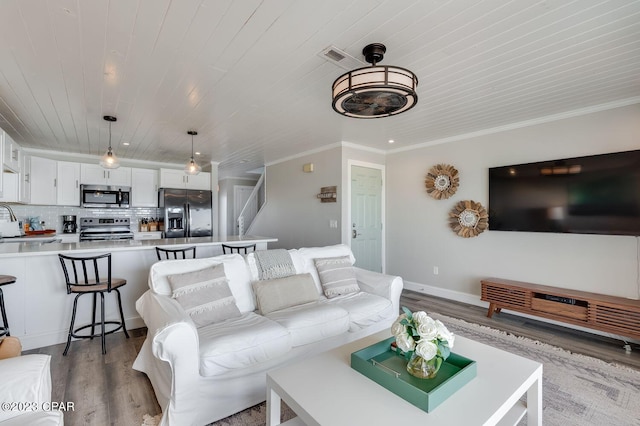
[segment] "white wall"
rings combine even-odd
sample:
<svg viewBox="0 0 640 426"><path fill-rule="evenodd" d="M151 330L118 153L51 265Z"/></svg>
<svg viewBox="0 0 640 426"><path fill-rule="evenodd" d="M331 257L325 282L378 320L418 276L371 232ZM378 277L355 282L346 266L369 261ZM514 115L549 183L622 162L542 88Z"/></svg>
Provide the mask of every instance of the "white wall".
<svg viewBox="0 0 640 426"><path fill-rule="evenodd" d="M477 237L467 239L456 236L447 225L448 211L460 200L473 199L488 207L488 167L640 149L640 104L494 134L387 155L387 246L387 273L400 275L410 284L433 286L450 295L472 295L475 299L480 293L480 278L497 277L640 299L638 255L639 238L627 236L584 235L486 231ZM448 200L434 200L425 193L424 181L427 171L437 163L449 163L460 171L460 186L456 194ZM439 274L433 275L433 266L438 266Z"/></svg>
<svg viewBox="0 0 640 426"><path fill-rule="evenodd" d="M237 229L234 216L234 204L235 200L234 193L234 186L238 185L245 186L255 186L258 179L240 178L226 178L221 180L218 182L219 188L219 213L220 211L219 221L220 235L237 235Z"/></svg>
<svg viewBox="0 0 640 426"><path fill-rule="evenodd" d="M256 217L251 233L255 235L260 235L278 238L278 242L269 244L269 248L293 248L330 245L340 243L340 225L336 228L329 228L329 220L336 220L340 223L342 203L340 198L342 193L341 176L341 148L337 147L266 166L266 204ZM322 203L315 197L324 186L337 186L338 198L337 203ZM303 166L307 163L314 163L314 173L303 173Z"/></svg>

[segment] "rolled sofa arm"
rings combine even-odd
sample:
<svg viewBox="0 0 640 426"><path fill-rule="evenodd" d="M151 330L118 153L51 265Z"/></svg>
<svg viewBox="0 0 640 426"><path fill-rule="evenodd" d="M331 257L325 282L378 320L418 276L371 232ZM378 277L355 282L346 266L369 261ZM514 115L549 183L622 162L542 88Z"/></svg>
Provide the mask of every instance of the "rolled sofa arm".
<svg viewBox="0 0 640 426"><path fill-rule="evenodd" d="M43 403L51 401L52 384L51 380L50 367L51 356L40 354L31 354L0 360L0 377L2 381L3 394L2 402L10 404L0 411L0 422L19 416L25 419L23 424L29 424L28 416L24 417L25 413L29 413L32 409L43 410Z"/></svg>
<svg viewBox="0 0 640 426"><path fill-rule="evenodd" d="M177 362L186 362L186 373L199 374L199 344L197 331L191 319L175 300L169 297L156 294L148 290L136 303L136 307L148 328L148 337L153 337L152 349L154 356L168 362L173 365Z"/></svg>
<svg viewBox="0 0 640 426"><path fill-rule="evenodd" d="M354 267L356 274L356 278L361 289L366 292L384 297L390 300L393 304L394 313L400 311L399 302L400 297L403 287L403 279L399 276L393 276L371 271L356 267Z"/></svg>
<svg viewBox="0 0 640 426"><path fill-rule="evenodd" d="M163 418L160 424L180 424L170 417L186 419L193 415L192 410L192 405L189 401L193 400L200 386L198 382L200 378L199 341L196 329L191 319L175 300L169 297L156 294L149 290L136 302L136 307L148 327L147 339L151 339L151 351L156 360L167 361L172 373L159 383L155 382L154 387L158 386L163 389L156 389L156 395L163 412ZM144 371L157 371L157 367L138 365L134 364L134 368ZM143 360L139 357L136 362L146 363L159 361Z"/></svg>

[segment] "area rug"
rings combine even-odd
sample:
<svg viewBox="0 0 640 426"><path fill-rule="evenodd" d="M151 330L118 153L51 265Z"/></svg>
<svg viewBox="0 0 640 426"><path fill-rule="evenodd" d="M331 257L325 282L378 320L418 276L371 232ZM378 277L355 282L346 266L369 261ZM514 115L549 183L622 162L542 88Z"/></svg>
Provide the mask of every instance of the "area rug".
<svg viewBox="0 0 640 426"><path fill-rule="evenodd" d="M591 425L640 426L640 371L579 354L575 354L557 347L507 333L484 326L449 317L429 311L430 316L441 320L454 333L525 357L543 363L543 424L551 426L578 426ZM263 403L211 424L215 426L261 426L265 424L266 409ZM283 420L287 420L295 415L287 406L283 412ZM158 420L146 415L144 426L156 424ZM526 426L526 416L521 423Z"/></svg>

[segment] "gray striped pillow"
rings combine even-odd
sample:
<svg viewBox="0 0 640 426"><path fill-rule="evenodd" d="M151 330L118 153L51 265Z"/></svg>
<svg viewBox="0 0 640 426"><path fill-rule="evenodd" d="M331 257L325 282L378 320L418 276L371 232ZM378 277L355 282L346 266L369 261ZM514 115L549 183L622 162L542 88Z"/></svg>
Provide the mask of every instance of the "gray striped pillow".
<svg viewBox="0 0 640 426"><path fill-rule="evenodd" d="M236 304L225 275L223 264L218 264L207 268L191 272L166 276L172 288L172 296L185 310L198 328L227 319L242 316Z"/></svg>
<svg viewBox="0 0 640 426"><path fill-rule="evenodd" d="M324 294L327 298L331 298L346 294L358 292L360 291L356 278L355 272L352 266L349 255L339 257L321 258L313 259L318 273Z"/></svg>

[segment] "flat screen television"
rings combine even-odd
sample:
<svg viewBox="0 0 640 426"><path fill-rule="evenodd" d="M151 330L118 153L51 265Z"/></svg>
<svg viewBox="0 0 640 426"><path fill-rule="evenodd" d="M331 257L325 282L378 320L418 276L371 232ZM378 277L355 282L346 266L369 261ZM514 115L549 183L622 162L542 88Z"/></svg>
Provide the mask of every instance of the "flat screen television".
<svg viewBox="0 0 640 426"><path fill-rule="evenodd" d="M624 152L490 168L489 173L489 229L505 231L625 235L640 236L640 150Z"/></svg>

